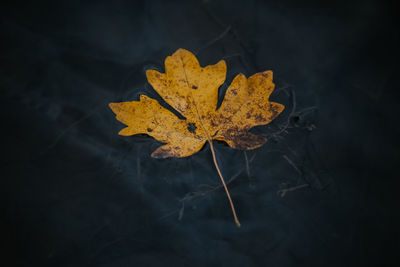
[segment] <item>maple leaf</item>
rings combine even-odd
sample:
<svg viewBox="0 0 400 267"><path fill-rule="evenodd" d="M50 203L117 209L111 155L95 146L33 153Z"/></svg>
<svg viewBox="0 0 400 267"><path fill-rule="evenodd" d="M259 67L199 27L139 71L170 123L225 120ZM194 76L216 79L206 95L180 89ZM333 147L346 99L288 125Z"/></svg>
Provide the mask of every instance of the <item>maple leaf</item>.
<svg viewBox="0 0 400 267"><path fill-rule="evenodd" d="M149 82L166 102L187 119L182 121L174 114L162 106L155 100L144 95L140 95L140 101L109 103L110 108L116 113L117 119L128 126L118 133L127 136L138 134L147 134L166 144L154 151L151 156L156 158L177 157L186 157L198 152L207 141L213 139L226 141L229 146L237 149L250 150L261 146L267 141L264 137L253 134L247 131L254 126L267 124L275 118L285 108L282 104L271 102L268 99L274 88L272 80L272 71L260 72L247 79L242 73L236 76L227 90L225 97L219 109L217 111L218 89L224 82L226 74L226 62L222 60L216 64L202 68L194 55L187 50L179 49L165 60L165 73L161 73L155 70L147 70L146 74Z"/></svg>
<svg viewBox="0 0 400 267"><path fill-rule="evenodd" d="M186 119L180 119L173 113L159 104L156 100L142 94L139 101L134 101L109 104L117 119L128 126L119 132L120 135L128 136L138 134L147 134L166 144L157 148L150 156L157 158L178 157L187 157L199 151L205 143L209 142L216 167L231 203L236 223L239 225L230 196L216 161L212 140L220 140L224 141L233 148L244 150L250 150L260 147L266 142L266 138L250 133L250 129L255 126L268 124L283 111L284 105L269 101L269 97L274 88L272 71L266 71L255 74L248 78L241 74L236 76L227 90L221 106L217 109L218 95L218 89L225 81L227 68L224 59L215 64L202 68L195 56L189 51L179 48L172 56L168 56L165 61L165 73L161 73L155 70L147 70L146 74L148 81L161 97Z"/></svg>

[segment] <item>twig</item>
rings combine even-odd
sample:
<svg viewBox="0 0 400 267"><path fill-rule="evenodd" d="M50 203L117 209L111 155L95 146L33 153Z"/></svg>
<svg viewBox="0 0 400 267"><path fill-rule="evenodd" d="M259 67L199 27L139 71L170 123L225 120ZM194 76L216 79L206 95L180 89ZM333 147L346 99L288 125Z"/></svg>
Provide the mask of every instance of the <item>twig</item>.
<svg viewBox="0 0 400 267"><path fill-rule="evenodd" d="M202 196L208 193L210 193L219 189L223 187L224 186L220 185L215 187L208 186L212 188L211 189L206 191L202 191L190 192L185 195L185 197L180 200L182 202L190 200L199 196ZM228 185L236 179L245 169L246 168L241 168L236 174L231 177L232 178L225 183ZM250 159L249 162L252 162L254 159L256 155L255 153ZM201 185L204 186L206 185Z"/></svg>
<svg viewBox="0 0 400 267"><path fill-rule="evenodd" d="M42 152L42 154L44 154L55 147L66 133L74 127L80 123L86 120L96 113L97 110L101 107L103 107L103 105L99 105L91 112L77 120L72 123L59 134L55 139L47 148L47 149Z"/></svg>
<svg viewBox="0 0 400 267"><path fill-rule="evenodd" d="M220 40L230 31L231 27L231 25L229 25L220 35L210 41L199 49L194 54L196 55L201 52L201 51L209 46L210 46Z"/></svg>
<svg viewBox="0 0 400 267"><path fill-rule="evenodd" d="M275 94L280 93L278 92L283 91L287 96L291 96L290 95L286 89L290 88L292 86L288 84L287 84L283 86L275 89Z"/></svg>
<svg viewBox="0 0 400 267"><path fill-rule="evenodd" d="M222 57L222 59L226 59L234 57L241 56L241 54L240 53L236 53L234 54Z"/></svg>
<svg viewBox="0 0 400 267"><path fill-rule="evenodd" d="M285 196L287 192L294 191L302 188L307 187L310 185L308 184L303 184L301 185L300 185L284 189L278 190L277 193L279 195L282 197L284 197Z"/></svg>
<svg viewBox="0 0 400 267"><path fill-rule="evenodd" d="M138 146L136 161L136 170L137 180L139 184L139 189L142 194L144 194L144 192L142 178L141 164L140 149L141 146Z"/></svg>
<svg viewBox="0 0 400 267"><path fill-rule="evenodd" d="M179 222L183 217L184 212L185 208L185 204L183 201L181 209L179 210L179 214L178 218Z"/></svg>
<svg viewBox="0 0 400 267"><path fill-rule="evenodd" d="M283 155L283 159L284 157L288 163L301 175L302 175L302 173L299 168L295 165L291 159L285 155Z"/></svg>
<svg viewBox="0 0 400 267"><path fill-rule="evenodd" d="M260 69L258 68L256 60L250 56L251 53L249 52L244 43L235 29L230 25L229 27L231 27L228 32L231 32L234 38L244 52L245 56L251 61L252 67L252 68L256 70ZM210 9L207 4L203 4L203 7L206 13L207 14L211 17L218 26L222 28L225 28L227 24L219 19L219 17L214 14ZM239 58L241 58L243 65L246 69L246 71L248 71L248 67L245 61L243 60L246 59L242 56Z"/></svg>
<svg viewBox="0 0 400 267"><path fill-rule="evenodd" d="M278 132L273 134L275 136L280 134L286 130L289 126L290 124L290 120L293 114L295 114L296 108L296 98L294 90L291 91L292 95L292 109L287 119L285 126L281 128Z"/></svg>
<svg viewBox="0 0 400 267"><path fill-rule="evenodd" d="M245 162L246 170L247 175L250 180L250 172L248 159L246 151L243 151L244 153Z"/></svg>

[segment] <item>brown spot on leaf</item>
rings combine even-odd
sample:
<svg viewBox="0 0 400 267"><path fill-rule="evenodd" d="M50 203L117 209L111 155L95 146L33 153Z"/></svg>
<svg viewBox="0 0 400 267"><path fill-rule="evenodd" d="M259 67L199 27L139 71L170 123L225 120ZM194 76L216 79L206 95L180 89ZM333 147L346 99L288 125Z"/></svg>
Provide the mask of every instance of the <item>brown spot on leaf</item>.
<svg viewBox="0 0 400 267"><path fill-rule="evenodd" d="M249 86L248 89L248 94L251 95L252 95L255 89L251 86Z"/></svg>
<svg viewBox="0 0 400 267"><path fill-rule="evenodd" d="M271 120L272 120L279 115L280 111L280 109L278 105L275 105L271 103L270 106L270 110L271 114L269 118Z"/></svg>
<svg viewBox="0 0 400 267"><path fill-rule="evenodd" d="M212 127L216 127L218 124L213 120L210 121Z"/></svg>
<svg viewBox="0 0 400 267"><path fill-rule="evenodd" d="M221 114L218 116L218 122L219 120L220 124L227 124L229 123L229 119L231 119L224 116Z"/></svg>
<svg viewBox="0 0 400 267"><path fill-rule="evenodd" d="M266 118L260 114L256 114L255 116L254 114L255 120L257 123L264 123L266 120Z"/></svg>
<svg viewBox="0 0 400 267"><path fill-rule="evenodd" d="M154 131L150 128L147 128L148 133L149 132L150 132Z"/></svg>
<svg viewBox="0 0 400 267"><path fill-rule="evenodd" d="M250 133L246 131L241 131L236 128L226 131L226 135L224 135L227 140L231 141L232 147L242 150L249 150L257 148L261 146L266 142L266 138L256 135Z"/></svg>
<svg viewBox="0 0 400 267"><path fill-rule="evenodd" d="M237 89L233 88L232 90L231 88L231 92L233 95L237 95Z"/></svg>
<svg viewBox="0 0 400 267"><path fill-rule="evenodd" d="M246 113L246 117L248 120L251 116L254 110L253 107L251 110Z"/></svg>
<svg viewBox="0 0 400 267"><path fill-rule="evenodd" d="M192 89L197 89L198 87L194 85L192 85Z"/></svg>
<svg viewBox="0 0 400 267"><path fill-rule="evenodd" d="M187 129L190 130L188 131L194 134L196 134L196 130L197 128L195 124L196 123L188 123Z"/></svg>
<svg viewBox="0 0 400 267"><path fill-rule="evenodd" d="M155 158L161 159L163 158L174 157L176 156L176 152L172 151L169 147L160 147L151 154L152 157Z"/></svg>

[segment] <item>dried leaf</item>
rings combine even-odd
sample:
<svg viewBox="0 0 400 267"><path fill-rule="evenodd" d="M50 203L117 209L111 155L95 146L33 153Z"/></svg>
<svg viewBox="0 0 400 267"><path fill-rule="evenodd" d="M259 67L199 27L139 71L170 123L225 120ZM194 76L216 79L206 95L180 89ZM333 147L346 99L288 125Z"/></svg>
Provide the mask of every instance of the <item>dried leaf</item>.
<svg viewBox="0 0 400 267"><path fill-rule="evenodd" d="M216 64L202 68L194 55L185 49L178 49L172 56L168 56L165 61L165 73L161 73L155 70L148 70L146 73L148 81L166 102L182 115L185 119L180 119L170 111L162 106L155 100L144 95L140 95L140 101L113 103L108 104L116 115L117 119L128 126L118 133L127 136L138 134L147 134L166 144L159 147L152 153L152 157L158 158L177 157L187 157L199 151L205 143L209 141L214 163L229 200L237 227L241 227L232 200L216 160L212 140L222 140L235 149L250 150L260 147L266 142L266 138L247 132L254 126L267 124L282 112L284 106L278 103L270 102L269 97L275 87L272 81L272 71L261 72L247 78L242 73L236 76L227 90L225 97L221 105L217 111L218 89L224 82L226 77L226 64L223 59Z"/></svg>
<svg viewBox="0 0 400 267"><path fill-rule="evenodd" d="M226 77L226 64L223 59L216 64L202 68L194 55L185 49L178 49L172 56L168 56L165 61L165 73L161 73L155 70L148 70L146 73L148 81L166 102L187 119L185 120L180 119L174 114L162 106L155 100L144 95L140 95L140 101L113 103L109 105L116 115L117 119L128 126L120 131L120 135L148 134L166 145L161 146L152 153L152 157L158 158L177 157L187 157L199 151L206 141L217 140L225 141L229 146L237 149L248 150L258 148L266 142L266 138L247 132L254 126L267 124L280 114L284 108L282 104L270 102L269 97L275 87L272 81L272 71L261 72L247 78L242 73L236 76L227 90L225 97L221 105L217 111L218 89L224 82Z"/></svg>

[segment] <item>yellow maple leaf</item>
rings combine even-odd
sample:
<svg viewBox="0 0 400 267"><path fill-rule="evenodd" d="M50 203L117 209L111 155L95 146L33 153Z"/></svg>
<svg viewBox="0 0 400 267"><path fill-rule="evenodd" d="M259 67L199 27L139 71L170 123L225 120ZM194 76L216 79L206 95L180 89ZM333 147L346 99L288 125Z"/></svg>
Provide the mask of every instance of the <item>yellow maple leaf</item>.
<svg viewBox="0 0 400 267"><path fill-rule="evenodd" d="M165 61L165 73L161 73L155 70L147 70L146 74L148 81L162 98L186 119L180 119L170 111L159 104L156 100L144 95L140 95L140 101L113 103L109 104L117 119L128 126L120 131L120 135L128 136L138 134L147 134L166 144L159 147L150 155L156 158L179 157L187 157L199 151L205 143L209 142L217 170L230 200L236 223L240 225L237 219L232 202L216 161L212 140L220 140L224 141L233 148L244 150L250 150L260 147L266 142L266 138L247 132L254 126L267 124L282 112L285 107L281 104L269 101L269 97L275 87L272 81L272 71L266 71L255 74L248 78L241 74L236 76L227 90L221 106L217 109L218 89L225 81L227 68L224 59L217 63L203 68L192 53L183 49L178 49L172 56L168 56Z"/></svg>

